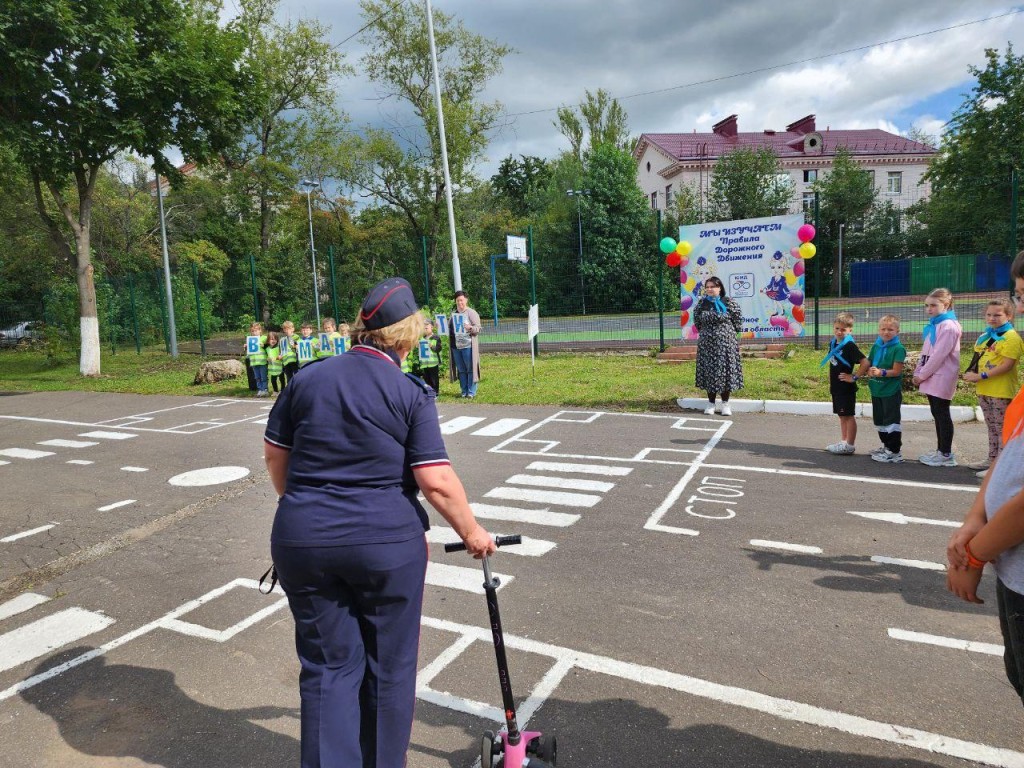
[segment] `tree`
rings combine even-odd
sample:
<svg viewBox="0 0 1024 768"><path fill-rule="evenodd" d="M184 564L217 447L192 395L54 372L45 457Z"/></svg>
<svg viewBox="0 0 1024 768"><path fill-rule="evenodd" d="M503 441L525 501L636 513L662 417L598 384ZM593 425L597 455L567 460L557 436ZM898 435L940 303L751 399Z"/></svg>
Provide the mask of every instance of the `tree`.
<svg viewBox="0 0 1024 768"><path fill-rule="evenodd" d="M856 232L864 228L865 219L875 203L877 193L871 178L854 159L848 149L842 147L836 151L830 170L814 182L813 189L819 194L819 221L822 232L822 239L838 248L840 228L847 239L847 249L856 245ZM842 277L839 269L833 269L832 274L833 293L838 291Z"/></svg>
<svg viewBox="0 0 1024 768"><path fill-rule="evenodd" d="M520 161L510 155L502 161L496 174L491 177L491 185L495 196L507 206L511 212L519 216L525 216L537 202L537 196L547 185L551 177L551 170L546 160L538 157L521 155Z"/></svg>
<svg viewBox="0 0 1024 768"><path fill-rule="evenodd" d="M721 221L764 217L776 215L788 209L793 189L787 175L782 172L779 162L772 150L765 147L758 149L740 148L719 158L712 173L709 195L709 219Z"/></svg>
<svg viewBox="0 0 1024 768"><path fill-rule="evenodd" d="M555 127L570 141L571 151L577 159L581 159L587 148L584 144L584 139L589 137L589 147L607 144L624 150L631 147L626 114L619 102L601 88L595 94L587 90L583 102L578 106L579 116L571 107L558 107Z"/></svg>
<svg viewBox="0 0 1024 768"><path fill-rule="evenodd" d="M96 187L103 165L125 150L153 160L158 171L172 176L176 172L164 149L177 145L186 157L202 161L228 145L237 134L245 114L245 95L251 83L247 68L238 66L244 40L234 29L218 27L218 6L204 0L7 0L0 9L0 138L11 146L31 177L37 210L63 258L76 267L81 337L80 372L92 376L100 374L99 333L91 248L92 214Z"/></svg>

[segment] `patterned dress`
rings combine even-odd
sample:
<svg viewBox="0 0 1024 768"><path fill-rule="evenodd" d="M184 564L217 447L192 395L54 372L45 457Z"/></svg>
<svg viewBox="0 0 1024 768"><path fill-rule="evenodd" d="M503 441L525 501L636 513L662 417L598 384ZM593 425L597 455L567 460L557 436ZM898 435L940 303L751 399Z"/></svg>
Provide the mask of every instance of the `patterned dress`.
<svg viewBox="0 0 1024 768"><path fill-rule="evenodd" d="M711 299L704 297L694 311L694 324L699 332L696 365L696 387L709 392L737 391L743 387L743 373L739 346L736 335L742 329L742 317L739 305L728 297L724 301L728 309L728 314L717 313Z"/></svg>

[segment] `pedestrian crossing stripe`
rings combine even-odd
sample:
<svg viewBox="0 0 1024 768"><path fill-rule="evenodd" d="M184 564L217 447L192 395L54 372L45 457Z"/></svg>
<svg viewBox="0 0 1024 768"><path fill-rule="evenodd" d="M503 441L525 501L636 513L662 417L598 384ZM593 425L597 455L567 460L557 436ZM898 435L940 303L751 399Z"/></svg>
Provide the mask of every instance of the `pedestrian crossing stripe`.
<svg viewBox="0 0 1024 768"><path fill-rule="evenodd" d="M426 585L444 587L477 594L484 594L482 569L451 565L432 561L428 563L426 574ZM513 581L513 577L509 575L491 573L500 581L498 589L503 588Z"/></svg>
<svg viewBox="0 0 1024 768"><path fill-rule="evenodd" d="M522 536L521 544L509 545L507 549L502 548L501 552L516 555L534 557L542 556L556 547L554 542ZM453 529L445 527L432 527L427 533L427 542L439 544L457 543L462 541ZM500 533L491 534L496 537L504 535Z"/></svg>

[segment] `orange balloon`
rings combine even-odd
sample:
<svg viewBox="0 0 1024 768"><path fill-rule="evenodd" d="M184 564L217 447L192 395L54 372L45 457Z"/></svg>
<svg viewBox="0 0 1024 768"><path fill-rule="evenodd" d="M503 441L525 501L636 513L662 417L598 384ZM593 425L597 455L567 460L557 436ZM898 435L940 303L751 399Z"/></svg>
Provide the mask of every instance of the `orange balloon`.
<svg viewBox="0 0 1024 768"><path fill-rule="evenodd" d="M793 306L792 311L793 319L800 323L803 323L805 318L805 309L801 306Z"/></svg>

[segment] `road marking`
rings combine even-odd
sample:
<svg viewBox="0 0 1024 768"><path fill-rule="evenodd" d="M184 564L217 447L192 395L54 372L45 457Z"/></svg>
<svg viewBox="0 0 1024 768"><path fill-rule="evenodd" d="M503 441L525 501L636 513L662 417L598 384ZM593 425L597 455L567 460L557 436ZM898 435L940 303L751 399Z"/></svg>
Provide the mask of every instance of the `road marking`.
<svg viewBox="0 0 1024 768"><path fill-rule="evenodd" d="M858 482L859 483L875 484L967 492L977 494L979 486L958 485L922 482L866 476L834 474L799 470L791 470L743 465L736 465L707 463L702 466L708 469L735 470L762 473Z"/></svg>
<svg viewBox="0 0 1024 768"><path fill-rule="evenodd" d="M115 440L125 440L134 438L138 436L137 434L131 433L104 431L101 430L80 434L79 437L85 437Z"/></svg>
<svg viewBox="0 0 1024 768"><path fill-rule="evenodd" d="M39 445L58 447L75 448L82 448L96 445L99 443L92 441L82 441L59 439L50 439L52 440L43 441L36 443Z"/></svg>
<svg viewBox="0 0 1024 768"><path fill-rule="evenodd" d="M614 476L626 476L634 470L630 467L618 467L593 464L584 464L557 462L533 461L525 468L529 470L547 471Z"/></svg>
<svg viewBox="0 0 1024 768"><path fill-rule="evenodd" d="M108 505L97 508L97 511L102 512L108 511L136 503L137 500L133 499L128 499L120 501Z"/></svg>
<svg viewBox="0 0 1024 768"><path fill-rule="evenodd" d="M868 519L903 525L912 524L923 524L955 528L961 527L963 521L953 521L932 519L909 516L899 513L847 511L849 514Z"/></svg>
<svg viewBox="0 0 1024 768"><path fill-rule="evenodd" d="M496 487L483 495L488 498L494 498L552 504L565 506L584 507L592 507L603 499L599 496L551 491L534 490L523 488Z"/></svg>
<svg viewBox="0 0 1024 768"><path fill-rule="evenodd" d="M482 569L456 566L430 561L426 571L426 584L480 594L485 594L482 585L484 580ZM500 580L499 590L513 581L513 576L491 573Z"/></svg>
<svg viewBox="0 0 1024 768"><path fill-rule="evenodd" d="M482 519L499 520L526 524L556 527L567 527L572 525L580 519L580 515L558 512L552 512L547 509L531 509L476 503L472 503L471 507L475 516Z"/></svg>
<svg viewBox="0 0 1024 768"><path fill-rule="evenodd" d="M10 462L2 460L0 460L0 465L6 465L10 464Z"/></svg>
<svg viewBox="0 0 1024 768"><path fill-rule="evenodd" d="M509 545L508 549L502 548L502 552L518 555L534 557L542 556L556 547L554 542L523 536L520 545ZM460 542L461 540L454 530L444 527L432 527L427 533L428 542L440 544L444 544ZM500 533L492 533L493 536L500 536Z"/></svg>
<svg viewBox="0 0 1024 768"><path fill-rule="evenodd" d="M765 540L755 539L749 542L751 546L790 551L807 554L822 554L823 550L820 547Z"/></svg>
<svg viewBox="0 0 1024 768"><path fill-rule="evenodd" d="M8 543L40 533L52 529L58 524L53 523L29 530L23 531L0 539L0 543Z"/></svg>
<svg viewBox="0 0 1024 768"><path fill-rule="evenodd" d="M904 726L882 722L714 682L655 668L595 655L505 633L504 645L511 649L549 657L571 667L599 673L629 681L662 688L762 713L781 720L796 722L932 753L945 755L1000 768L1024 768L1024 753L959 739ZM422 622L424 626L470 637L488 644L492 641L491 628L471 626L424 616ZM502 712L492 713L496 721L503 722Z"/></svg>
<svg viewBox="0 0 1024 768"><path fill-rule="evenodd" d="M269 417L263 417L265 418L256 419L249 423L257 425L267 425L269 422Z"/></svg>
<svg viewBox="0 0 1024 768"><path fill-rule="evenodd" d="M503 435L528 423L529 419L509 418L504 418L496 421L471 433L473 436L484 436L491 437Z"/></svg>
<svg viewBox="0 0 1024 768"><path fill-rule="evenodd" d="M169 479L168 483L175 486L188 487L200 487L226 483L242 479L250 474L250 470L246 467L236 466L224 466L220 467L211 467L182 473Z"/></svg>
<svg viewBox="0 0 1024 768"><path fill-rule="evenodd" d="M42 451L30 449L14 448L0 450L0 456L6 456L12 458L18 458L31 460L54 455L53 452Z"/></svg>
<svg viewBox="0 0 1024 768"><path fill-rule="evenodd" d="M485 420L483 417L477 417L459 416L441 424L440 429L441 433L446 435L458 432L473 426Z"/></svg>
<svg viewBox="0 0 1024 768"><path fill-rule="evenodd" d="M937 571L946 571L946 565L935 562L910 559L891 558L882 556L872 556L870 561L878 563L894 565L919 569Z"/></svg>
<svg viewBox="0 0 1024 768"><path fill-rule="evenodd" d="M963 640L892 628L887 629L889 637L894 639L948 648L998 656L1004 656L1004 646L1002 645Z"/></svg>
<svg viewBox="0 0 1024 768"><path fill-rule="evenodd" d="M0 621L28 610L49 601L50 597L33 593L23 593L10 600L0 604Z"/></svg>
<svg viewBox="0 0 1024 768"><path fill-rule="evenodd" d="M149 471L148 468L139 467L133 466L125 466L120 468L123 471L129 472L140 473Z"/></svg>
<svg viewBox="0 0 1024 768"><path fill-rule="evenodd" d="M572 490L607 492L615 487L614 483L592 480L517 474L507 479L507 483L530 486L558 488Z"/></svg>
<svg viewBox="0 0 1024 768"><path fill-rule="evenodd" d="M73 460L69 460L65 463L76 465L90 465L96 462L89 460L75 459Z"/></svg>
<svg viewBox="0 0 1024 768"><path fill-rule="evenodd" d="M106 628L115 622L113 618L79 608L73 607L48 616L0 636L0 672L6 671L46 654L56 649Z"/></svg>

